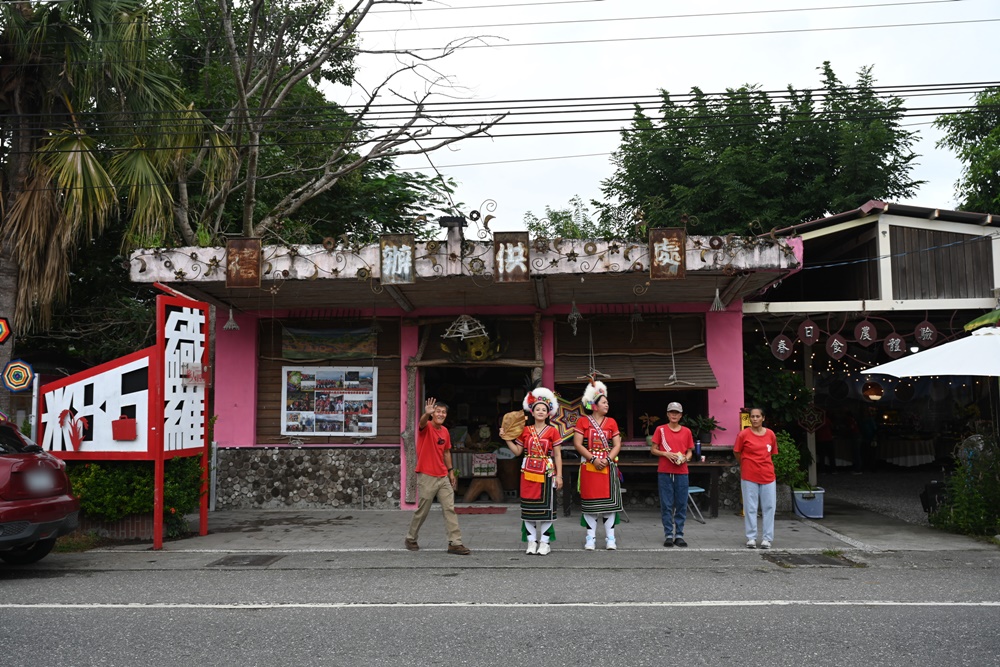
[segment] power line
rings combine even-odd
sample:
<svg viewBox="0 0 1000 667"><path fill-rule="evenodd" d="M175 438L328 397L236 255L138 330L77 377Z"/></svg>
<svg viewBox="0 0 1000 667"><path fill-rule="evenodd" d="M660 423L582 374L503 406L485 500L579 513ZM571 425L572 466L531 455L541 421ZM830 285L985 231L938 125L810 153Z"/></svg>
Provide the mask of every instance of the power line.
<svg viewBox="0 0 1000 667"><path fill-rule="evenodd" d="M870 25L790 29L720 33L709 33L682 35L672 35L641 37L564 40L541 42L478 44L471 43L463 45L461 49L503 48L545 46L563 46L568 45L688 39L788 34L858 30L888 29L897 28L955 25L1000 22L1000 18L978 19ZM442 47L423 47L411 48L401 47L395 49L392 53L406 52L417 53L421 52L442 51ZM379 54L379 50L369 50L361 48L350 49L365 54Z"/></svg>
<svg viewBox="0 0 1000 667"><path fill-rule="evenodd" d="M775 14L854 9L878 8L962 2L966 0L913 0L903 2L831 6L721 12L634 17L620 17L510 23L448 26L410 27L363 30L358 30L356 34L368 34L389 32L393 33L414 31L483 29L492 28L527 27L560 25L660 20Z"/></svg>

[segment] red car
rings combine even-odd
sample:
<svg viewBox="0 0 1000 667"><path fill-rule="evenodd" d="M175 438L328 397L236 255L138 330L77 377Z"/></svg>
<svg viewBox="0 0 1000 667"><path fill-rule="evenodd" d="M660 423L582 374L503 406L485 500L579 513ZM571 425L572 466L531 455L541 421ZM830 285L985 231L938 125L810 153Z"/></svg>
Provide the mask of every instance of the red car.
<svg viewBox="0 0 1000 667"><path fill-rule="evenodd" d="M59 536L72 532L78 526L79 501L71 495L69 482L63 461L45 452L28 438L22 435L13 423L0 419L0 560L15 564L26 564L38 561L50 552Z"/></svg>

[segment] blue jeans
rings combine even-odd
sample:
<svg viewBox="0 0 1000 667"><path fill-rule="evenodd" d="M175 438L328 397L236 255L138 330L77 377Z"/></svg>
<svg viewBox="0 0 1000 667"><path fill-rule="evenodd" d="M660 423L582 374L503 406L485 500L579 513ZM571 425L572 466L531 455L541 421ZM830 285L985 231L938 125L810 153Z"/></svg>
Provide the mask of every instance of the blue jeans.
<svg viewBox="0 0 1000 667"><path fill-rule="evenodd" d="M744 509L745 537L748 541L756 540L758 531L757 520L757 511L759 505L763 519L763 530L762 539L769 542L774 540L774 521L776 501L776 483L762 484L741 480Z"/></svg>
<svg viewBox="0 0 1000 667"><path fill-rule="evenodd" d="M686 517L689 482L689 478L687 474L658 473L658 485L662 523L664 528L664 534L666 538L683 536L684 526Z"/></svg>

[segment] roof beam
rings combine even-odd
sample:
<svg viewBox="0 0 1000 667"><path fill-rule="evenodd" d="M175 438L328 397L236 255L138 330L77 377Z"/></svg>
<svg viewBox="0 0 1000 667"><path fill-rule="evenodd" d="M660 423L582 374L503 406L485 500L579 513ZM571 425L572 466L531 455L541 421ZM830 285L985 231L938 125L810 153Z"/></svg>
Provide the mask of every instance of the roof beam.
<svg viewBox="0 0 1000 667"><path fill-rule="evenodd" d="M401 308L406 312L411 312L414 310L414 306L396 286L392 285L383 285L385 290L396 303Z"/></svg>
<svg viewBox="0 0 1000 667"><path fill-rule="evenodd" d="M547 282L545 276L541 277L533 277L532 279L534 283L535 290L536 304L539 309L544 310L549 307L549 301L547 291Z"/></svg>

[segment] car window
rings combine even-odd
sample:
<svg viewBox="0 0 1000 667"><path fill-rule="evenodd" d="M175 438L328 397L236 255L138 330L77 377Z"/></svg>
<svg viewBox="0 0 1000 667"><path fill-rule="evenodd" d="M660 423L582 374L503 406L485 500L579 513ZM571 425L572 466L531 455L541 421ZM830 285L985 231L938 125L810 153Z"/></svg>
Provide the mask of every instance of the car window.
<svg viewBox="0 0 1000 667"><path fill-rule="evenodd" d="M26 443L12 427L8 425L0 425L0 453L8 454L22 452Z"/></svg>

